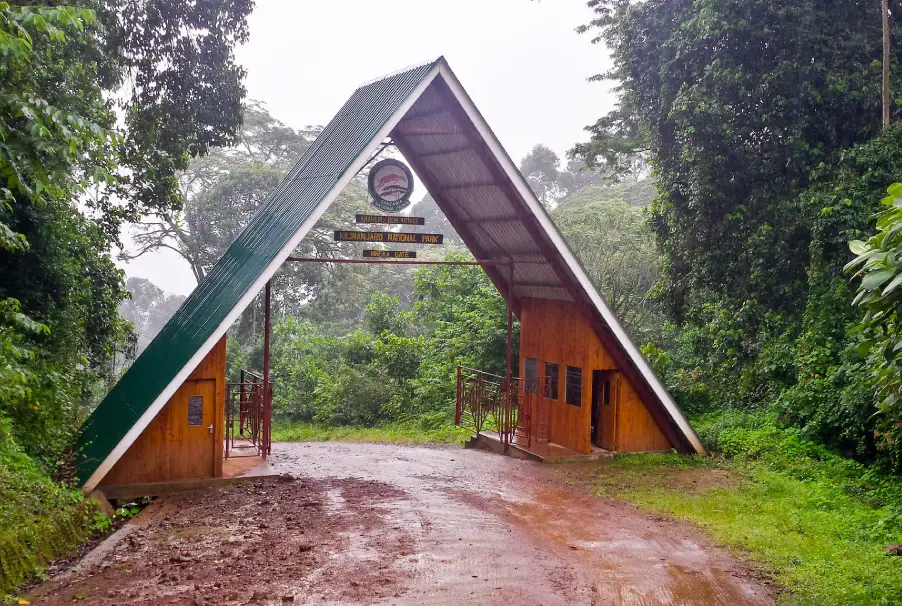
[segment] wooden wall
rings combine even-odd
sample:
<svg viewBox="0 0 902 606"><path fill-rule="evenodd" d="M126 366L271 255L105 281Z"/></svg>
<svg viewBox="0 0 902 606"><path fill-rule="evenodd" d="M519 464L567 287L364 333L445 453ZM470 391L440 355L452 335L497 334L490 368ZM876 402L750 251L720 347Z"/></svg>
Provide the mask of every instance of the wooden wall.
<svg viewBox="0 0 902 606"><path fill-rule="evenodd" d="M226 338L223 337L199 365L101 482L101 486L168 481L221 476L223 459L226 364ZM193 395L204 395L203 423L199 426L188 426L188 398ZM206 427L213 425L212 436Z"/></svg>
<svg viewBox="0 0 902 606"><path fill-rule="evenodd" d="M551 442L588 454L591 449L592 370L617 370L614 362L602 345L589 322L575 304L564 301L525 298L520 300L520 377L525 375L525 358L538 358L540 377L544 377L544 362L559 364L559 399L550 402L551 416ZM670 444L626 378L621 375L619 385L615 450L627 452L634 451L667 450ZM566 365L582 368L582 407L565 404Z"/></svg>

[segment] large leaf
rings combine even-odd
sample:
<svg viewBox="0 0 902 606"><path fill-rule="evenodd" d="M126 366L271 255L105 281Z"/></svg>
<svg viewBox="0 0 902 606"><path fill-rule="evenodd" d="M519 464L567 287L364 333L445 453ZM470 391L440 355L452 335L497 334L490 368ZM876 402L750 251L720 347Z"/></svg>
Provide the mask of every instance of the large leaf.
<svg viewBox="0 0 902 606"><path fill-rule="evenodd" d="M896 274L896 269L883 269L866 274L862 281L862 288L869 291L875 290L893 278Z"/></svg>
<svg viewBox="0 0 902 606"><path fill-rule="evenodd" d="M894 277L890 283L885 287L882 293L883 297L887 295L896 289L902 282L902 272Z"/></svg>
<svg viewBox="0 0 902 606"><path fill-rule="evenodd" d="M870 250L868 244L860 240L854 240L849 243L849 248L851 252L857 256L862 255Z"/></svg>

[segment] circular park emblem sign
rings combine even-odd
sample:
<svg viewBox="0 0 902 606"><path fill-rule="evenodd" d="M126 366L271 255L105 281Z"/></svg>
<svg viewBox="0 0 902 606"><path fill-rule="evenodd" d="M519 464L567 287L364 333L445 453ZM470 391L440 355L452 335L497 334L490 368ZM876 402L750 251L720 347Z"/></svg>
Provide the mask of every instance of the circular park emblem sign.
<svg viewBox="0 0 902 606"><path fill-rule="evenodd" d="M402 162L392 159L387 159L376 163L370 171L368 183L374 206L382 211L392 213L399 212L409 205L413 187L413 175L409 168Z"/></svg>

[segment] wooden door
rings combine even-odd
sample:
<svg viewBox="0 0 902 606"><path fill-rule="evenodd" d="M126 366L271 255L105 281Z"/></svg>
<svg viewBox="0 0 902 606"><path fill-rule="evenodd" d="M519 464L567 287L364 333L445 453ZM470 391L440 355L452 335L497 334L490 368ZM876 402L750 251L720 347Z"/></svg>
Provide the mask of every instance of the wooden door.
<svg viewBox="0 0 902 606"><path fill-rule="evenodd" d="M598 447L614 451L617 446L617 425L619 409L619 373L615 371L597 371L593 372L593 419L596 420L593 435L593 441Z"/></svg>
<svg viewBox="0 0 902 606"><path fill-rule="evenodd" d="M171 461L172 466L179 470L173 476L181 478L194 478L213 477L215 473L216 446L215 437L215 389L216 381L212 379L188 379L177 393L176 404L172 420L176 426L182 425L182 448L178 448L180 461Z"/></svg>

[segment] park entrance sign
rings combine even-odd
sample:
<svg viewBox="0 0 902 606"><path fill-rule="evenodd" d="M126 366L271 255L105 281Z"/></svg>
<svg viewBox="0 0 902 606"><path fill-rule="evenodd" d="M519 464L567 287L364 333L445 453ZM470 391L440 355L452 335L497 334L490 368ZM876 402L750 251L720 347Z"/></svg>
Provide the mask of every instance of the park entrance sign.
<svg viewBox="0 0 902 606"><path fill-rule="evenodd" d="M190 296L94 411L82 428L77 473L85 491L115 483L137 483L166 480L173 481L219 476L225 418L224 336L235 321L286 262L338 262L333 259L299 259L291 255L345 187L366 167L387 143L393 145L416 174L486 274L508 303L510 316L517 315L521 328L520 360L508 360L507 377L496 378L466 368L458 372L458 413L462 422L471 417L480 433L487 402L504 402L494 423L528 433L528 443L550 442L584 454L597 447L612 451L671 450L705 452L697 435L615 317L446 62L441 58L370 82L355 91ZM394 163L369 169L383 212L398 212L412 188L412 177ZM404 231L374 232L394 235L418 234L403 240L406 249L430 239L412 223L397 222ZM271 393L266 345L259 391L264 413ZM340 260L359 263L421 263L405 257L396 260L372 253L369 258ZM212 464L184 465L209 450ZM510 414L511 406L519 406L520 416Z"/></svg>
<svg viewBox="0 0 902 606"><path fill-rule="evenodd" d="M374 165L370 171L368 179L369 192L372 197L372 202L375 207L386 212L395 213L404 210L410 203L410 199L413 189L413 176L409 168L403 163L394 159L385 159Z"/></svg>

